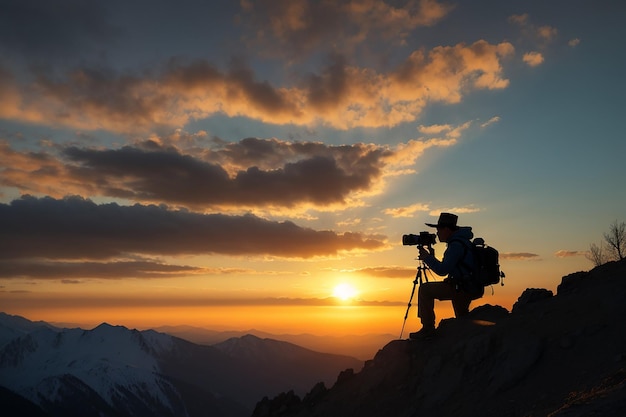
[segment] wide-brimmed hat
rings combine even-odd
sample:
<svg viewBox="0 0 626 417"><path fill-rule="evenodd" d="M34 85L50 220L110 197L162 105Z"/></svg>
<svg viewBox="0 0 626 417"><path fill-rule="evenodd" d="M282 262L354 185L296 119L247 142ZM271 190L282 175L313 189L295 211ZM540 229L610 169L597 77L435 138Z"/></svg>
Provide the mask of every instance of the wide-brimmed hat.
<svg viewBox="0 0 626 417"><path fill-rule="evenodd" d="M458 216L451 213L441 213L438 220L437 224L424 223L430 227L436 227L438 228L447 227L451 229L456 229L458 228L457 224Z"/></svg>

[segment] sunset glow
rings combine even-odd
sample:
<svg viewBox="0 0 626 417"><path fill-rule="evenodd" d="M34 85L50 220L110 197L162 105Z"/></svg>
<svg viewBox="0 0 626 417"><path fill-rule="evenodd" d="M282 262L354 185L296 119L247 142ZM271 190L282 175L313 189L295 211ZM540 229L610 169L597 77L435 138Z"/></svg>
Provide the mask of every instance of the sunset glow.
<svg viewBox="0 0 626 417"><path fill-rule="evenodd" d="M415 1L300 1L296 9L284 1L233 2L220 0L183 5L173 2L95 2L89 6L63 0L58 5L40 0L2 10L0 50L0 311L30 319L92 327L102 322L144 328L166 325L191 325L210 329L332 334L398 334L408 304L412 305L406 329L420 328L416 313L419 263L416 247L402 244L402 235L435 230L427 226L443 211L459 214L459 222L499 250L506 285L490 288L472 305L493 304L510 309L526 287L556 290L564 275L593 267L585 254L614 220L626 220L622 170L626 146L622 127L625 64L620 60L623 5L572 5L563 1L500 2L478 8L471 2ZM454 316L448 302L436 302L437 320ZM441 260L447 245L437 242L434 253ZM443 280L429 271L421 279Z"/></svg>
<svg viewBox="0 0 626 417"><path fill-rule="evenodd" d="M333 296L345 301L354 298L358 293L356 289L352 285L348 283L341 283L334 287Z"/></svg>

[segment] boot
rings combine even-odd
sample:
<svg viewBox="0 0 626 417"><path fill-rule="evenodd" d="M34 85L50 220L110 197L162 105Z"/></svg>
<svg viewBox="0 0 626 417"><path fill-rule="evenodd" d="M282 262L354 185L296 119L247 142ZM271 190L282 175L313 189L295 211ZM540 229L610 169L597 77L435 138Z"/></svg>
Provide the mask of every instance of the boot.
<svg viewBox="0 0 626 417"><path fill-rule="evenodd" d="M419 331L415 332L409 334L409 338L412 340L423 340L432 338L435 334L435 328L430 326L423 326Z"/></svg>

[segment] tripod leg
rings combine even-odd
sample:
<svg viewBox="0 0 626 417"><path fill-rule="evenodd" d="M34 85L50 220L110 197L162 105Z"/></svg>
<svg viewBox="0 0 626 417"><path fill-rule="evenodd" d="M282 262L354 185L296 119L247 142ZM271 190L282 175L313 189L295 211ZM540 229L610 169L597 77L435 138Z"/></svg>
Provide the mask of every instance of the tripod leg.
<svg viewBox="0 0 626 417"><path fill-rule="evenodd" d="M399 339L401 340L406 322L412 302L413 296L414 298L415 289L418 283L421 283L422 280L421 267L419 267L416 276L413 282L413 285L410 297L405 314L401 331Z"/></svg>

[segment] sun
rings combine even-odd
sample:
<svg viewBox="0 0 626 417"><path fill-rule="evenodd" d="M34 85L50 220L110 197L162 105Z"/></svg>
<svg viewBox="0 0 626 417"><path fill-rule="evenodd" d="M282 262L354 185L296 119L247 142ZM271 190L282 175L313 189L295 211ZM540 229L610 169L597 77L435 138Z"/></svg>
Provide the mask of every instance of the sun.
<svg viewBox="0 0 626 417"><path fill-rule="evenodd" d="M334 287L333 296L342 300L346 301L355 297L358 293L356 289L351 285L347 283L341 283Z"/></svg>

